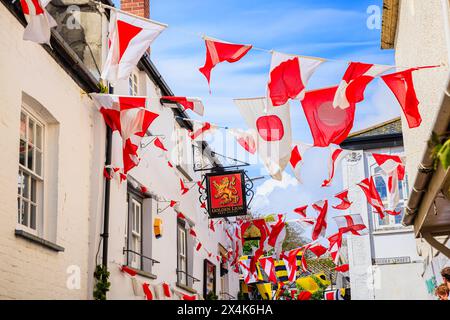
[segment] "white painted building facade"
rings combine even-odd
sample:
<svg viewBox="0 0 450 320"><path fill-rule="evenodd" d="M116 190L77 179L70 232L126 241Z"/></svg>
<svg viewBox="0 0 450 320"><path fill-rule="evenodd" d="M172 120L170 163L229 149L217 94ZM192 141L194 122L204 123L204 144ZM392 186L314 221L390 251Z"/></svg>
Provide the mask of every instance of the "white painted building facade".
<svg viewBox="0 0 450 320"><path fill-rule="evenodd" d="M86 93L95 90L97 78L91 64L86 67L60 36L54 35L52 41L53 51L34 43L21 40L24 28L17 13L2 1L0 5L0 45L8 50L0 50L0 146L2 151L0 161L0 299L91 299L95 284L93 273L97 264L101 263L104 199L104 176L106 128L102 117ZM169 168L162 152L150 143L152 138L143 138L143 144L150 144L141 152L141 164L129 173L129 183L111 180L111 190L108 259L111 287L107 299L144 299L141 284L145 282L158 288L163 281L173 290L173 299L179 299L183 293L203 299L204 265L205 258L216 266L215 293L222 299L236 298L239 288L239 276L230 269L221 277L221 266L215 257L228 251L229 244L223 228L226 224L216 225L215 232L210 231L208 217L200 207L198 187L194 187L181 199L179 181L180 175L188 186L202 179L200 173L195 173L188 156L192 154L192 145L186 141L186 130L179 136L175 134L180 123L175 121L175 112L159 104L159 98L169 87L161 88L161 80L156 81L154 75L156 71L149 61L133 71L131 78L116 84L114 94L147 96L153 100L160 115L150 128L151 134L160 135L177 168ZM90 45L98 39L94 56L105 58L106 17L90 11L83 27ZM159 213L169 204L163 200L180 200L180 209L194 228L201 243L211 254L210 258L205 250L195 251L193 239L177 220L177 214L171 207ZM153 223L156 216L163 220L163 235L157 240L153 231ZM133 267L138 273L134 278L119 270L123 264ZM141 255L126 255L123 248L133 249ZM140 184L149 190L144 194L140 193ZM154 298L164 298L160 292L154 292ZM158 261L152 265L147 257Z"/></svg>
<svg viewBox="0 0 450 320"><path fill-rule="evenodd" d="M351 141L343 148L349 147L354 151L342 161L343 179L343 188L349 188L349 200L353 202L345 214L361 214L363 220L369 231L367 235L359 236L347 235L349 269L351 296L352 300L401 300L422 299L426 298L426 289L421 277L423 262L417 250L413 229L409 227L404 227L401 223L408 197L408 189L407 176L404 181L399 181L400 201L396 209L402 211L402 215L394 216L386 215L384 219L380 219L380 217L367 201L364 192L356 184L367 177L373 176L376 187L385 206L387 205L389 196L386 183L381 174L381 169L376 163L371 154L377 153L403 156L404 152L402 146L392 142L385 147L378 146L376 147L370 146L370 142L361 142L357 145L350 147ZM347 141L364 138L356 133ZM378 136L374 137L372 142L379 143ZM366 148L362 145L367 143Z"/></svg>

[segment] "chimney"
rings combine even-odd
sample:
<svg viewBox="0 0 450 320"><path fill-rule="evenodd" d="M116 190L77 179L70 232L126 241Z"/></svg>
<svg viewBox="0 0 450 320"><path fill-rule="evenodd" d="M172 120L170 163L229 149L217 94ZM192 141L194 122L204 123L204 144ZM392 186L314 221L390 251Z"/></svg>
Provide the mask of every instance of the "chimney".
<svg viewBox="0 0 450 320"><path fill-rule="evenodd" d="M150 14L149 1L151 0L121 0L121 10L125 11L138 16L150 19Z"/></svg>

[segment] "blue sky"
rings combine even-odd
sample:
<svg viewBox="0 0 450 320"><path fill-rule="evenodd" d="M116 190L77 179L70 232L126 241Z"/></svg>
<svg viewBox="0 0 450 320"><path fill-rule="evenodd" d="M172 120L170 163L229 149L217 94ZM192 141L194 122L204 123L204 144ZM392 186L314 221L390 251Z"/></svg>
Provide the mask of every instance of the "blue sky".
<svg viewBox="0 0 450 320"><path fill-rule="evenodd" d="M205 49L201 34L237 43L250 44L260 48L271 49L286 53L315 56L340 60L344 62L328 62L321 65L308 84L308 90L338 84L347 66L346 61L357 61L382 64L394 64L393 50L380 50L380 29L368 29L367 24L369 6L376 5L382 8L382 0L343 0L339 1L297 0L246 0L211 1L201 0L151 0L150 14L152 19L166 23L170 25L152 45L152 59L163 76L176 95L202 97L206 108L204 120L224 126L247 128L231 99L242 97L256 97L265 95L268 73L270 66L270 54L255 50L250 51L242 60L233 64L223 63L213 68L211 80L212 95L209 94L206 80L197 69L204 64ZM307 153L303 169L304 185L298 185L290 168L286 169L286 176L281 183L270 179L260 180L256 186L257 194L254 200L252 210L261 214L292 212L293 208L326 198L332 199L334 194L342 190L342 178L339 170L334 185L328 188L320 188L321 182L327 176L328 150L314 148ZM399 115L399 107L385 85L378 78L367 87L365 101L357 105L354 131L391 119ZM312 138L300 104L295 101L291 103L291 114L294 139L312 143ZM250 177L268 175L259 163L248 168ZM222 142L221 137L212 139L211 144L220 150ZM239 150L225 150L228 155L246 156Z"/></svg>

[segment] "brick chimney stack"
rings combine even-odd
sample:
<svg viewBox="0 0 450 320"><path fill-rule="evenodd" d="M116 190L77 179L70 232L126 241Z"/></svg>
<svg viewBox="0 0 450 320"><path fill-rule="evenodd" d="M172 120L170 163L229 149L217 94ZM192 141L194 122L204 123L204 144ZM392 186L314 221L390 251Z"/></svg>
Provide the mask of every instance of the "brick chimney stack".
<svg viewBox="0 0 450 320"><path fill-rule="evenodd" d="M149 4L150 0L121 0L121 10L125 11L138 16L146 18L150 18L150 11Z"/></svg>

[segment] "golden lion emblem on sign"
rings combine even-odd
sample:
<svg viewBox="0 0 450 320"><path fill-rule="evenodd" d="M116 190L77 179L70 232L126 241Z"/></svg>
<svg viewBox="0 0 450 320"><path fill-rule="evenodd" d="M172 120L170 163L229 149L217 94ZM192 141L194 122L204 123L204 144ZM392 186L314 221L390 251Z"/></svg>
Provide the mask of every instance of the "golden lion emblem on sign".
<svg viewBox="0 0 450 320"><path fill-rule="evenodd" d="M215 199L221 199L220 204L223 205L232 204L236 204L240 201L239 200L238 192L235 186L236 184L236 179L234 176L231 180L227 176L222 179L220 184L213 180L213 184L216 190L216 194L214 196Z"/></svg>

